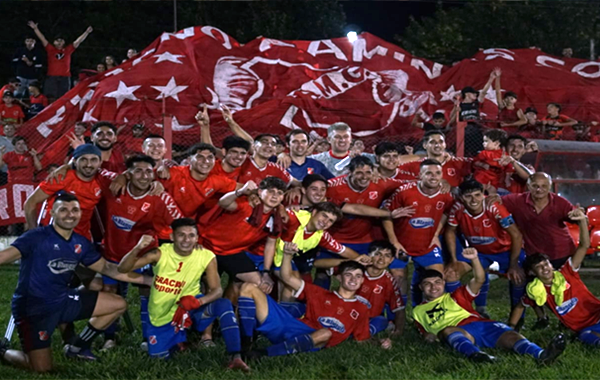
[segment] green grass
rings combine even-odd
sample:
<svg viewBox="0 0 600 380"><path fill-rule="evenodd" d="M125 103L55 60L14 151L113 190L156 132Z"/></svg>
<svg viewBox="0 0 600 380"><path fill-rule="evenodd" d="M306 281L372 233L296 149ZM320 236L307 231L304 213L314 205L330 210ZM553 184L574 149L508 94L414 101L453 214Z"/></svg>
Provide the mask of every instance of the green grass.
<svg viewBox="0 0 600 380"><path fill-rule="evenodd" d="M100 353L101 362L85 363L66 360L62 355L59 336L56 332L53 337L53 347L56 370L51 374L39 376L0 364L0 379L35 378L104 379L144 379L153 378L186 379L343 379L581 379L600 378L600 351L585 346L575 341L571 341L564 355L550 367L540 367L530 358L491 348L488 352L499 357L500 361L494 365L477 365L471 363L440 344L426 345L412 326L408 324L404 336L394 341L394 347L388 352L373 346L349 341L337 347L314 353L275 358L266 358L258 362L249 363L254 371L249 375L225 370L225 349L220 339L217 348L203 349L193 345L191 350L180 354L168 361L152 360L138 348L141 338L139 327L139 304L137 300L137 291L133 290L130 295L130 312L139 329L132 334L122 330L118 335L119 347L107 353ZM10 300L17 280L18 270L16 266L1 266L0 271L0 327L2 334L10 316ZM506 280L492 281L490 292L490 310L492 317L504 321L507 316L508 293ZM551 329L539 332L527 329L522 332L530 339L543 346L559 331L558 322L552 317ZM600 294L600 279L592 274L583 274L584 280L595 294ZM525 328L532 325L534 319L529 311ZM18 347L16 332L13 338L13 345ZM198 337L193 337L191 341L197 341ZM101 338L94 343L100 345Z"/></svg>

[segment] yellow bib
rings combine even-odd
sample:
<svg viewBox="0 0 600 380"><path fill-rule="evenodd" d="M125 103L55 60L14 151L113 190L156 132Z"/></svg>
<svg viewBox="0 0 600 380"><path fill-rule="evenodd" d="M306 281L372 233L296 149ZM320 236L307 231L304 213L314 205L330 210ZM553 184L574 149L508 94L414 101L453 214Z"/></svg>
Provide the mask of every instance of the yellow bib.
<svg viewBox="0 0 600 380"><path fill-rule="evenodd" d="M445 328L451 326L456 326L463 320L469 317L471 314L455 302L450 293L447 293L442 296L432 301L416 306L413 310L413 318L422 325L427 332L436 335Z"/></svg>
<svg viewBox="0 0 600 380"><path fill-rule="evenodd" d="M154 274L154 279L150 294L148 309L150 320L153 325L159 327L171 322L173 316L178 306L177 301L182 297L188 295L195 296L201 294L200 285L200 279L206 268L210 262L215 256L212 252L204 248L196 249L188 256L182 256L176 253L172 244L164 244L160 246L161 255L160 259L153 268Z"/></svg>
<svg viewBox="0 0 600 380"><path fill-rule="evenodd" d="M293 211L300 223L300 225L296 231L292 240L298 247L299 251L299 254L306 252L318 246L324 233L323 229L315 232L307 239L304 238L304 231L312 216L311 212L305 210ZM283 251L285 242L279 238L276 244L276 251L274 261L275 266L280 267L283 259Z"/></svg>
<svg viewBox="0 0 600 380"><path fill-rule="evenodd" d="M545 286L541 280L537 277L527 285L526 290L528 297L535 301L538 306L543 306L547 300L547 294ZM551 286L551 293L554 297L555 302L557 306L563 305L564 297L564 292L567 287L567 282L563 274L558 271L554 271L554 274Z"/></svg>

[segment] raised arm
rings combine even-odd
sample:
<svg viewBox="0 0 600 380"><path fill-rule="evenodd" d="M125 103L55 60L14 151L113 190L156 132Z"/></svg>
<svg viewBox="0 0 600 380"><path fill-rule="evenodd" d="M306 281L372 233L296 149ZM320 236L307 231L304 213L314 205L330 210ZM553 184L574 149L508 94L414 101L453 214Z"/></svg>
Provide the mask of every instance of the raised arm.
<svg viewBox="0 0 600 380"><path fill-rule="evenodd" d="M491 87L492 83L496 77L496 72L495 70L490 74L489 78L481 92L479 94L478 99L479 103L482 103L485 99L486 94L490 87Z"/></svg>
<svg viewBox="0 0 600 380"><path fill-rule="evenodd" d="M248 134L233 118L232 113L229 108L225 104L221 104L219 109L221 110L224 119L227 123L231 130L235 135L244 139L248 141L252 144L254 140L251 135Z"/></svg>
<svg viewBox="0 0 600 380"><path fill-rule="evenodd" d="M196 121L197 121L201 128L201 142L213 145L213 144L210 132L210 119L208 114L207 105L204 103L202 111L199 111L195 116Z"/></svg>
<svg viewBox="0 0 600 380"><path fill-rule="evenodd" d="M146 253L143 257L138 257L139 253L141 252L151 244L155 237L148 235L143 235L134 248L123 257L117 267L118 272L123 273L127 273L133 270L141 268L149 264L155 264L161 258L160 250L156 249Z"/></svg>
<svg viewBox="0 0 600 380"><path fill-rule="evenodd" d="M43 167L39 159L38 154L36 150L32 148L29 152L29 153L32 157L35 169L38 171L40 171L44 168Z"/></svg>
<svg viewBox="0 0 600 380"><path fill-rule="evenodd" d="M581 208L577 208L573 210L568 214L570 219L577 222L579 229L579 243L571 259L572 261L572 266L575 270L579 269L587 253L587 251L590 245L590 237L589 233L587 217Z"/></svg>
<svg viewBox="0 0 600 380"><path fill-rule="evenodd" d="M499 111L500 109L501 111L505 107L501 90L501 81L500 83L501 71L497 68L498 72L494 83L496 96Z"/></svg>
<svg viewBox="0 0 600 380"><path fill-rule="evenodd" d="M237 198L243 195L250 195L253 191L257 189L256 184L252 181L248 181L243 187L237 190L232 191L226 194L221 197L218 203L220 207L228 211L235 211L237 208L237 204L236 202Z"/></svg>
<svg viewBox="0 0 600 380"><path fill-rule="evenodd" d="M283 251L284 255L280 270L281 280L289 287L296 291L302 287L303 281L299 278L295 277L292 273L292 269L291 262L294 254L298 253L298 248L296 244L292 242L285 242Z"/></svg>
<svg viewBox="0 0 600 380"><path fill-rule="evenodd" d="M47 39L45 37L43 33L39 30L38 25L38 24L32 21L30 21L26 24L31 28L32 28L38 38L41 42L44 48L45 47L49 44L49 43Z"/></svg>
<svg viewBox="0 0 600 380"><path fill-rule="evenodd" d="M78 48L81 43L92 33L93 29L91 26L89 26L84 33L77 38L73 43L74 48Z"/></svg>
<svg viewBox="0 0 600 380"><path fill-rule="evenodd" d="M485 271L478 257L478 251L474 248L465 248L462 253L466 259L471 260L471 264L473 272L473 277L468 284L468 287L472 294L478 294L480 290L485 281L486 275Z"/></svg>
<svg viewBox="0 0 600 380"><path fill-rule="evenodd" d="M23 207L25 215L27 228L32 229L37 227L37 205L40 204L49 198L50 198L50 195L46 193L38 186L36 189L26 200Z"/></svg>

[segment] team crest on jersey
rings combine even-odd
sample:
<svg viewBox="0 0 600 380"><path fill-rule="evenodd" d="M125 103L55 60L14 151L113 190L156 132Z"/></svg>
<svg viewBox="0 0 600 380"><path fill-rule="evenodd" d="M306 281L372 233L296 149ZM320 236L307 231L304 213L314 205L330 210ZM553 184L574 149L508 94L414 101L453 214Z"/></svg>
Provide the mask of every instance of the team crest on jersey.
<svg viewBox="0 0 600 380"><path fill-rule="evenodd" d="M483 222L483 226L486 228L490 228L491 226L492 225L490 220L488 219L484 219Z"/></svg>
<svg viewBox="0 0 600 380"><path fill-rule="evenodd" d="M357 320L360 315L360 313L354 309L353 309L350 314L351 318L355 320Z"/></svg>
<svg viewBox="0 0 600 380"><path fill-rule="evenodd" d="M95 188L94 191L96 197L100 197L102 190L99 188Z"/></svg>
<svg viewBox="0 0 600 380"><path fill-rule="evenodd" d="M151 335L148 339L148 343L151 345L155 345L157 343L157 339L155 335Z"/></svg>
<svg viewBox="0 0 600 380"><path fill-rule="evenodd" d="M369 199L374 200L378 198L378 192L376 191L372 191L370 192L369 193Z"/></svg>
<svg viewBox="0 0 600 380"><path fill-rule="evenodd" d="M493 237L479 236L471 236L469 237L468 238L469 242L474 245L488 245L494 243L497 239Z"/></svg>
<svg viewBox="0 0 600 380"><path fill-rule="evenodd" d="M132 206L128 206L127 210L128 214L132 215L133 214L135 213L136 209L136 208Z"/></svg>
<svg viewBox="0 0 600 380"><path fill-rule="evenodd" d="M455 176L456 174L456 172L454 168L448 168L447 171L448 175L451 176Z"/></svg>
<svg viewBox="0 0 600 380"><path fill-rule="evenodd" d="M426 213L429 213L431 210L431 205L426 205L424 209Z"/></svg>
<svg viewBox="0 0 600 380"><path fill-rule="evenodd" d="M373 291L374 294L381 294L383 290L383 287L381 285L377 285Z"/></svg>
<svg viewBox="0 0 600 380"><path fill-rule="evenodd" d="M444 208L445 202L441 201L438 201L436 205L436 210L442 210Z"/></svg>
<svg viewBox="0 0 600 380"><path fill-rule="evenodd" d="M307 168L307 174L314 174L314 168L309 168L311 167Z"/></svg>
<svg viewBox="0 0 600 380"><path fill-rule="evenodd" d="M82 246L79 244L75 244L74 247L74 251L76 254L80 254L82 251Z"/></svg>
<svg viewBox="0 0 600 380"><path fill-rule="evenodd" d="M47 341L49 337L47 331L39 331L38 333L40 342L41 341Z"/></svg>
<svg viewBox="0 0 600 380"><path fill-rule="evenodd" d="M150 208L151 204L147 202L144 202L141 208L142 211L144 212L148 212Z"/></svg>
<svg viewBox="0 0 600 380"><path fill-rule="evenodd" d="M345 326L342 322L335 318L331 317L320 317L319 316L318 321L324 328L327 328L342 334L346 332Z"/></svg>

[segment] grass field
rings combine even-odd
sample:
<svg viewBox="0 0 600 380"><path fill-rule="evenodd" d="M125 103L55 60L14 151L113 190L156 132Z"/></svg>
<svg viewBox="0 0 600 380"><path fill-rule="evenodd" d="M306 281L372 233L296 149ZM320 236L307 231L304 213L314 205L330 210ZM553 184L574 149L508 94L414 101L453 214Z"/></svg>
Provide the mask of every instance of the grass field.
<svg viewBox="0 0 600 380"><path fill-rule="evenodd" d="M137 290L130 291L130 312L137 325L137 331L131 334L123 330L118 334L119 346L108 353L99 353L101 360L95 363L85 363L66 360L62 355L58 333L53 335L53 347L56 370L51 374L39 376L0 364L0 379L37 378L92 379L147 379L152 378L181 379L393 379L600 379L600 350L587 347L571 339L565 354L550 367L540 367L530 358L495 349L488 352L499 357L499 363L492 365L473 364L439 344L426 345L409 322L404 336L394 341L394 347L388 351L350 341L334 348L315 353L275 358L265 358L258 362L249 363L254 371L248 375L224 369L225 351L221 340L216 348L206 349L193 345L191 350L180 354L168 361L152 360L138 348L141 338L139 327L139 304L137 300ZM17 281L18 266L0 266L0 328L3 335L10 315L10 300ZM490 312L493 318L505 321L508 311L508 295L506 280L492 281L490 292ZM543 346L559 331L557 320L551 316L551 328L544 331L523 330L525 336ZM584 280L595 294L600 294L600 277L592 274L583 274ZM534 322L529 312L525 328ZM16 332L13 338L13 346L18 347ZM193 337L191 341L197 341L199 337ZM101 338L94 343L101 344Z"/></svg>

